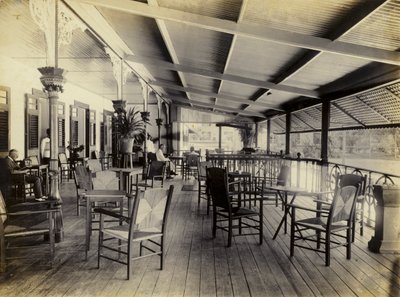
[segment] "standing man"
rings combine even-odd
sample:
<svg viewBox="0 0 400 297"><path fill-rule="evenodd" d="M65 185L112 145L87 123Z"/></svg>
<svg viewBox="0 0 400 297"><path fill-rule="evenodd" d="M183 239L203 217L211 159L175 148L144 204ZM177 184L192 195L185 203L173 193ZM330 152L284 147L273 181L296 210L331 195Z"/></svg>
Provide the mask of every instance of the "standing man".
<svg viewBox="0 0 400 297"><path fill-rule="evenodd" d="M41 163L44 164L49 165L50 159L50 129L47 129L46 132L47 136L41 140Z"/></svg>

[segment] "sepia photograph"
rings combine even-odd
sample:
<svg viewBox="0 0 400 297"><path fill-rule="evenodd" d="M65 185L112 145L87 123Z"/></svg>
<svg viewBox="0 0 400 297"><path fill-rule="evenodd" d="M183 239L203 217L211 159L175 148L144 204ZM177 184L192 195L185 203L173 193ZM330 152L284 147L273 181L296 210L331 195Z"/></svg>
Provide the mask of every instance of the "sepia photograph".
<svg viewBox="0 0 400 297"><path fill-rule="evenodd" d="M0 0L0 296L9 297L112 297L219 297L223 296L240 297L400 297L400 0Z"/></svg>

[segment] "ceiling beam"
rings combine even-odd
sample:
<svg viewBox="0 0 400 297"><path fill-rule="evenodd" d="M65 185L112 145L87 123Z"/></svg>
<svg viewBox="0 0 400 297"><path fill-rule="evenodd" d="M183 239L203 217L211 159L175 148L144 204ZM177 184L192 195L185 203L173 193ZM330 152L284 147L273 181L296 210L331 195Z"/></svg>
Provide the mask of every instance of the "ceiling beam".
<svg viewBox="0 0 400 297"><path fill-rule="evenodd" d="M150 82L150 85L179 91L192 93L205 96L227 100L240 103L243 104L251 104L257 106L261 106L269 109L273 109L279 111L283 111L283 109L281 109L275 106L272 106L271 104L259 102L255 102L241 98L229 95L219 94L199 89L189 87L185 87L179 86L173 83L163 82L155 81L157 82ZM187 103L189 103L188 100Z"/></svg>
<svg viewBox="0 0 400 297"><path fill-rule="evenodd" d="M233 49L235 46L237 39L238 36L235 33L232 38L227 57L225 63L223 71L224 74L226 72L233 54ZM248 0L242 0L242 2L239 14L237 21L237 23L239 23L243 20L244 14L244 12L248 3ZM219 94L222 88L224 80L221 80L218 87L217 94ZM215 104L217 104L217 98L215 98Z"/></svg>
<svg viewBox="0 0 400 297"><path fill-rule="evenodd" d="M250 116L262 118L266 118L267 117L263 114L259 112L244 111L238 110L238 109L225 106L217 105L209 103L198 101L192 100L189 102L195 106L204 107L223 111L233 113L239 113L248 116ZM183 98L169 97L172 101L184 104L188 104L188 100L187 100Z"/></svg>
<svg viewBox="0 0 400 297"><path fill-rule="evenodd" d="M152 65L165 69L177 71L182 72L186 72L202 76L220 80L224 80L233 82L243 84L254 86L261 88L274 90L300 95L306 97L317 99L320 99L318 92L311 90L284 85L280 85L266 81L258 80L235 75L206 70L189 66L182 65L154 59L147 58L131 55L126 55L124 59L135 63L147 65L147 66Z"/></svg>
<svg viewBox="0 0 400 297"><path fill-rule="evenodd" d="M367 1L353 8L349 14L349 17L345 18L345 20L340 20L333 26L334 30L330 32L324 37L330 40L334 41L336 40L361 24L366 18L372 14L390 0L377 0L375 1ZM290 78L321 55L323 53L320 51L308 51L305 55L293 63L286 67L286 70L279 74L273 81L274 83L279 84ZM263 96L268 90L262 90L253 100L257 100Z"/></svg>
<svg viewBox="0 0 400 297"><path fill-rule="evenodd" d="M156 22L161 35L164 41L165 45L174 64L179 64L179 59L173 44L169 33L164 20L159 19L155 19ZM177 74L180 79L183 86L187 88L187 83L185 78L183 74L182 73L178 71ZM157 0L148 0L149 5L155 7L159 7L158 4ZM187 91L186 95L190 101L191 98L190 95Z"/></svg>
<svg viewBox="0 0 400 297"><path fill-rule="evenodd" d="M326 38L317 37L283 30L270 28L257 24L241 23L180 11L162 7L153 7L136 1L124 0L80 0L80 2L142 16L176 22L205 29L257 39L270 41L290 46L309 49L324 52L343 55L367 60L396 65L400 65L400 52L386 50L338 41L332 41ZM72 2L76 2L76 0L68 0Z"/></svg>

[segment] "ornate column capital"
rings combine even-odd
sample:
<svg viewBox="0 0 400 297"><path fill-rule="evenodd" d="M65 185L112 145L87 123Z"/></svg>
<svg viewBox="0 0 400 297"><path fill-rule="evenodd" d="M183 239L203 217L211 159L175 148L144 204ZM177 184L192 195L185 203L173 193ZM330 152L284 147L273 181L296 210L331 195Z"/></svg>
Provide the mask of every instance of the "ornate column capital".
<svg viewBox="0 0 400 297"><path fill-rule="evenodd" d="M163 123L163 119L161 118L157 118L156 121L157 126L162 126Z"/></svg>
<svg viewBox="0 0 400 297"><path fill-rule="evenodd" d="M66 72L65 70L61 68L49 67L40 67L42 68L38 68L39 72L43 75L40 78L40 80L43 86L44 86L43 91L50 93L54 92L58 93L59 92L63 92L63 87L65 83L65 80L64 75Z"/></svg>
<svg viewBox="0 0 400 297"><path fill-rule="evenodd" d="M140 112L141 116L143 120L143 121L148 122L150 117L150 112L146 111L142 111L144 112Z"/></svg>
<svg viewBox="0 0 400 297"><path fill-rule="evenodd" d="M122 100L112 100L114 110L119 114L123 112L125 109L126 105L126 101Z"/></svg>

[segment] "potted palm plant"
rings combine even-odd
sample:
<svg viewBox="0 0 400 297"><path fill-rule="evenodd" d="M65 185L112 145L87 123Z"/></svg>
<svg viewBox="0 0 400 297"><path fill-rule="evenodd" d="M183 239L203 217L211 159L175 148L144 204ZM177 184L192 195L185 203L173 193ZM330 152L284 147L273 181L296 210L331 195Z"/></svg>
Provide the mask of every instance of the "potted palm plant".
<svg viewBox="0 0 400 297"><path fill-rule="evenodd" d="M128 111L124 110L118 115L118 125L120 136L120 153L128 153L132 152L133 144L135 143L141 145L145 139L145 122L142 118L139 111L132 107Z"/></svg>
<svg viewBox="0 0 400 297"><path fill-rule="evenodd" d="M249 127L246 124L246 127L240 128L239 131L240 136L243 143L243 147L242 151L246 152L244 153L249 153L254 152L254 148L252 148L254 141L255 132L253 128Z"/></svg>

